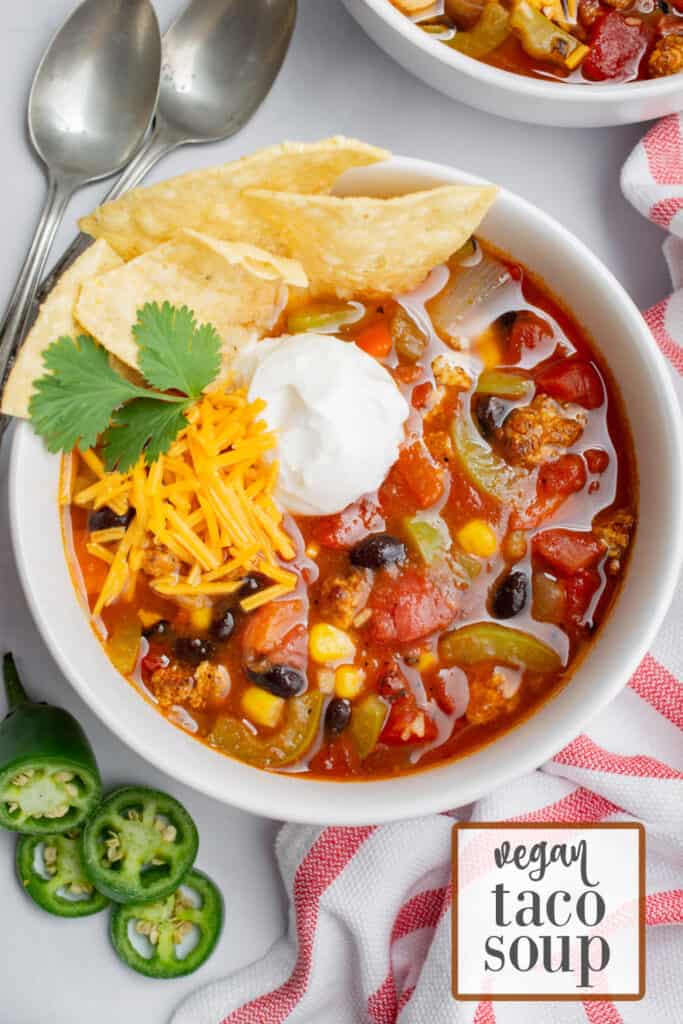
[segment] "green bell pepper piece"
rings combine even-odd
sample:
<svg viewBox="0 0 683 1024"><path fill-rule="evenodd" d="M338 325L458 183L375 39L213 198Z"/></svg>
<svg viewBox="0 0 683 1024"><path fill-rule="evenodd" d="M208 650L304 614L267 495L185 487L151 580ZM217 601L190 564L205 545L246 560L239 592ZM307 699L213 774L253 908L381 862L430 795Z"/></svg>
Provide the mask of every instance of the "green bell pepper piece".
<svg viewBox="0 0 683 1024"><path fill-rule="evenodd" d="M175 978L193 973L209 958L217 943L222 929L224 912L222 898L215 884L202 872L193 869L187 876L181 888L159 901L118 906L112 910L110 936L115 952L125 965L146 976L158 979ZM183 949L183 944L198 932L199 938L186 953ZM131 931L137 934L139 942L136 946L131 939ZM147 956L137 946L144 944L148 948Z"/></svg>
<svg viewBox="0 0 683 1024"><path fill-rule="evenodd" d="M413 517L406 517L403 521L403 528L411 545L415 548L426 564L430 565L445 557L451 546L451 539L446 525L440 517L425 518Z"/></svg>
<svg viewBox="0 0 683 1024"><path fill-rule="evenodd" d="M479 394L494 395L512 399L520 399L526 397L534 387L530 379L518 373L508 372L501 370L492 369L483 371L479 377L475 391Z"/></svg>
<svg viewBox="0 0 683 1024"><path fill-rule="evenodd" d="M451 435L457 455L468 478L484 494L517 507L521 507L525 500L525 482L528 476L525 472L506 463L479 435L475 435L469 416L459 414L454 417L451 426Z"/></svg>
<svg viewBox="0 0 683 1024"><path fill-rule="evenodd" d="M556 25L532 4L524 0L516 0L513 6L509 24L510 29L518 38L525 52L536 59L548 61L568 70L574 70L588 54L589 48L568 32Z"/></svg>
<svg viewBox="0 0 683 1024"><path fill-rule="evenodd" d="M274 735L261 738L253 735L242 722L233 717L225 717L216 721L208 741L214 746L239 759L261 768L276 769L299 760L307 751L317 735L322 711L323 695L316 691L288 699L284 725Z"/></svg>
<svg viewBox="0 0 683 1024"><path fill-rule="evenodd" d="M0 724L0 826L21 833L39 835L70 831L81 823L96 805L101 797L101 782L94 754L86 736L76 719L64 709L30 701L20 681L12 655L7 653L3 661L3 674L9 709L7 716Z"/></svg>
<svg viewBox="0 0 683 1024"><path fill-rule="evenodd" d="M509 34L509 14L500 3L490 2L484 5L482 13L474 27L468 31L460 31L445 44L473 58L482 58L500 46Z"/></svg>
<svg viewBox="0 0 683 1024"><path fill-rule="evenodd" d="M81 838L82 859L87 878L103 894L117 903L133 903L161 899L175 890L190 870L196 857L199 842L196 826L188 811L172 796L153 789L131 786L116 790L109 794L86 823Z"/></svg>
<svg viewBox="0 0 683 1024"><path fill-rule="evenodd" d="M350 305L335 305L324 303L314 303L291 313L288 318L287 327L290 334L312 331L320 331L334 333L343 326L352 324L361 319L365 309Z"/></svg>
<svg viewBox="0 0 683 1024"><path fill-rule="evenodd" d="M355 745L360 759L364 759L375 749L388 714L388 708L384 701L376 694L370 694L353 707L349 727L349 732Z"/></svg>
<svg viewBox="0 0 683 1024"><path fill-rule="evenodd" d="M79 833L75 833L40 836L22 836L17 843L16 862L18 876L24 890L40 908L56 916L71 918L89 916L99 912L109 906L109 900L95 889L86 877L81 857Z"/></svg>
<svg viewBox="0 0 683 1024"><path fill-rule="evenodd" d="M528 669L538 673L556 672L562 669L563 663L559 655L550 647L530 634L495 623L481 622L465 626L445 634L440 640L439 651L441 658L447 665L461 665L470 666L485 660L493 660L501 664Z"/></svg>

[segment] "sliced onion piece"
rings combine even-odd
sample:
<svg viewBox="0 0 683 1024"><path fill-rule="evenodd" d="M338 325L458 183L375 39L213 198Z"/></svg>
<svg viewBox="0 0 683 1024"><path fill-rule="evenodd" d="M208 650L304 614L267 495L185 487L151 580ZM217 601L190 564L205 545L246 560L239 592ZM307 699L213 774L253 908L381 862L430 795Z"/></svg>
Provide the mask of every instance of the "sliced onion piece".
<svg viewBox="0 0 683 1024"><path fill-rule="evenodd" d="M451 338L469 338L478 336L502 313L520 306L525 301L520 299L518 282L514 281L504 264L485 253L475 266L453 266L448 283L443 290L429 305L429 311L436 328Z"/></svg>

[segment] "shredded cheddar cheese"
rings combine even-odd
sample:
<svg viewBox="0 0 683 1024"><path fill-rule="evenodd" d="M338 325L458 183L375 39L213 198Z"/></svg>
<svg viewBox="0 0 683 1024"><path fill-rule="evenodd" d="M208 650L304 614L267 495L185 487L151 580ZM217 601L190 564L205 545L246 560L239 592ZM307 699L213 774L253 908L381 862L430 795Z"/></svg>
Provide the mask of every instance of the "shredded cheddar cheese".
<svg viewBox="0 0 683 1024"><path fill-rule="evenodd" d="M283 527L283 516L273 497L278 472L277 463L264 458L277 443L260 416L265 403L248 402L245 389L217 391L206 395L187 412L188 423L166 455L162 455L150 468L142 457L132 471L107 473L97 453L91 450L79 454L96 480L72 495L73 502L80 507L97 509L107 505L120 515L132 507L136 512L129 525L96 531L89 539L87 552L108 564L108 573L92 611L96 616L115 599L133 600L138 572L144 571L145 557L160 550L172 553L173 573L156 574L149 584L158 594L169 597L222 596L237 592L247 571L256 569L272 580L272 585L240 602L247 612L296 589L297 575L282 566L296 556L293 542Z"/></svg>

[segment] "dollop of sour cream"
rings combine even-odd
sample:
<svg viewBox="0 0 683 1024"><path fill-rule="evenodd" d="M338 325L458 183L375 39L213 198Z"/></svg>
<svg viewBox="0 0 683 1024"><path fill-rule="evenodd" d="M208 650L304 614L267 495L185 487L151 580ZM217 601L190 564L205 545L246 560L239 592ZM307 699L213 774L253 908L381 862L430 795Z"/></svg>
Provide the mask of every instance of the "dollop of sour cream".
<svg viewBox="0 0 683 1024"><path fill-rule="evenodd" d="M410 409L387 370L355 345L330 335L304 333L260 341L242 350L235 364L238 377L249 385L249 400L262 399L267 403L263 416L279 442L271 457L279 459L277 498L284 509L299 515L325 515L335 513L380 485L397 457Z"/></svg>

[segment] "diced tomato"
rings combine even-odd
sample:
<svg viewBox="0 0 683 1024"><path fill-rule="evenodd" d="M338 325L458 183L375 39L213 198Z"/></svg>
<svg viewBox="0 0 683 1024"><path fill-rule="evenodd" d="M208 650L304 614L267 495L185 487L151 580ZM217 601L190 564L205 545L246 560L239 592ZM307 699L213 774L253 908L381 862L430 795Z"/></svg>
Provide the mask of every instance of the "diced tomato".
<svg viewBox="0 0 683 1024"><path fill-rule="evenodd" d="M391 350L393 341L387 320L379 320L363 329L355 338L356 344L364 351L375 358L381 359L387 356Z"/></svg>
<svg viewBox="0 0 683 1024"><path fill-rule="evenodd" d="M436 738L437 730L433 720L427 712L417 707L414 697L411 693L408 697L400 699L391 705L387 719L380 736L380 742L390 745L419 744L430 742Z"/></svg>
<svg viewBox="0 0 683 1024"><path fill-rule="evenodd" d="M429 381L425 381L414 388L412 393L411 400L413 407L419 409L426 407L433 391L433 384Z"/></svg>
<svg viewBox="0 0 683 1024"><path fill-rule="evenodd" d="M447 626L455 618L456 608L453 596L428 577L412 570L408 570L395 577L384 573L379 576L371 594L368 607L374 612L367 625L369 640L379 643L411 643Z"/></svg>
<svg viewBox="0 0 683 1024"><path fill-rule="evenodd" d="M344 736L334 741L323 744L310 763L310 770L316 773L338 775L347 775L356 773L360 767L360 760L354 747Z"/></svg>
<svg viewBox="0 0 683 1024"><path fill-rule="evenodd" d="M168 665L169 659L162 646L157 644L150 644L148 652L141 660L141 673L144 682L149 682L153 673L159 669Z"/></svg>
<svg viewBox="0 0 683 1024"><path fill-rule="evenodd" d="M623 81L633 77L637 74L639 64L646 51L649 41L649 31L641 19L627 18L617 11L609 11L596 20L591 30L588 42L590 49L581 66L583 74L587 79L594 81L602 81L606 80Z"/></svg>
<svg viewBox="0 0 683 1024"><path fill-rule="evenodd" d="M590 532L579 532L566 529L546 530L534 537L532 544L534 554L542 558L550 568L561 575L571 576L578 572L595 566L605 552L604 545Z"/></svg>
<svg viewBox="0 0 683 1024"><path fill-rule="evenodd" d="M545 464L540 467L537 480L537 491L533 503L523 512L513 512L510 521L510 529L532 529L555 513L570 495L583 489L587 479L586 467L583 458L577 454L567 454L554 461Z"/></svg>
<svg viewBox="0 0 683 1024"><path fill-rule="evenodd" d="M401 450L395 467L413 494L420 509L425 509L430 507L442 497L444 492L444 482L442 470L433 460L425 446L419 440L404 446Z"/></svg>
<svg viewBox="0 0 683 1024"><path fill-rule="evenodd" d="M345 549L349 548L372 532L382 531L385 526L385 521L375 501L366 497L350 505L339 513L332 515L318 518L315 522L312 533L314 537L322 546L337 549Z"/></svg>
<svg viewBox="0 0 683 1024"><path fill-rule="evenodd" d="M402 384L410 384L415 382L423 374L423 369L419 365L401 364L390 370L395 380Z"/></svg>
<svg viewBox="0 0 683 1024"><path fill-rule="evenodd" d="M601 582L600 574L594 569L579 571L565 582L566 596L566 614L570 621L577 625L581 623L587 611L593 597Z"/></svg>
<svg viewBox="0 0 683 1024"><path fill-rule="evenodd" d="M305 666L307 657L307 633L305 623L305 613L303 603L297 599L266 604L251 614L242 636L242 648L246 662L253 662L265 657L277 664L286 664L296 669L301 669Z"/></svg>
<svg viewBox="0 0 683 1024"><path fill-rule="evenodd" d="M560 401L576 403L587 409L598 408L604 401L604 390L600 376L594 365L583 360L574 359L555 362L541 369L535 378L537 386L541 391Z"/></svg>
<svg viewBox="0 0 683 1024"><path fill-rule="evenodd" d="M511 329L508 344L508 358L510 362L518 362L524 349L533 349L546 340L552 338L553 330L549 323L530 311L524 311L518 312Z"/></svg>
<svg viewBox="0 0 683 1024"><path fill-rule="evenodd" d="M602 474L607 468L609 464L609 457L608 453L601 449L589 449L584 452L585 460L591 473Z"/></svg>

